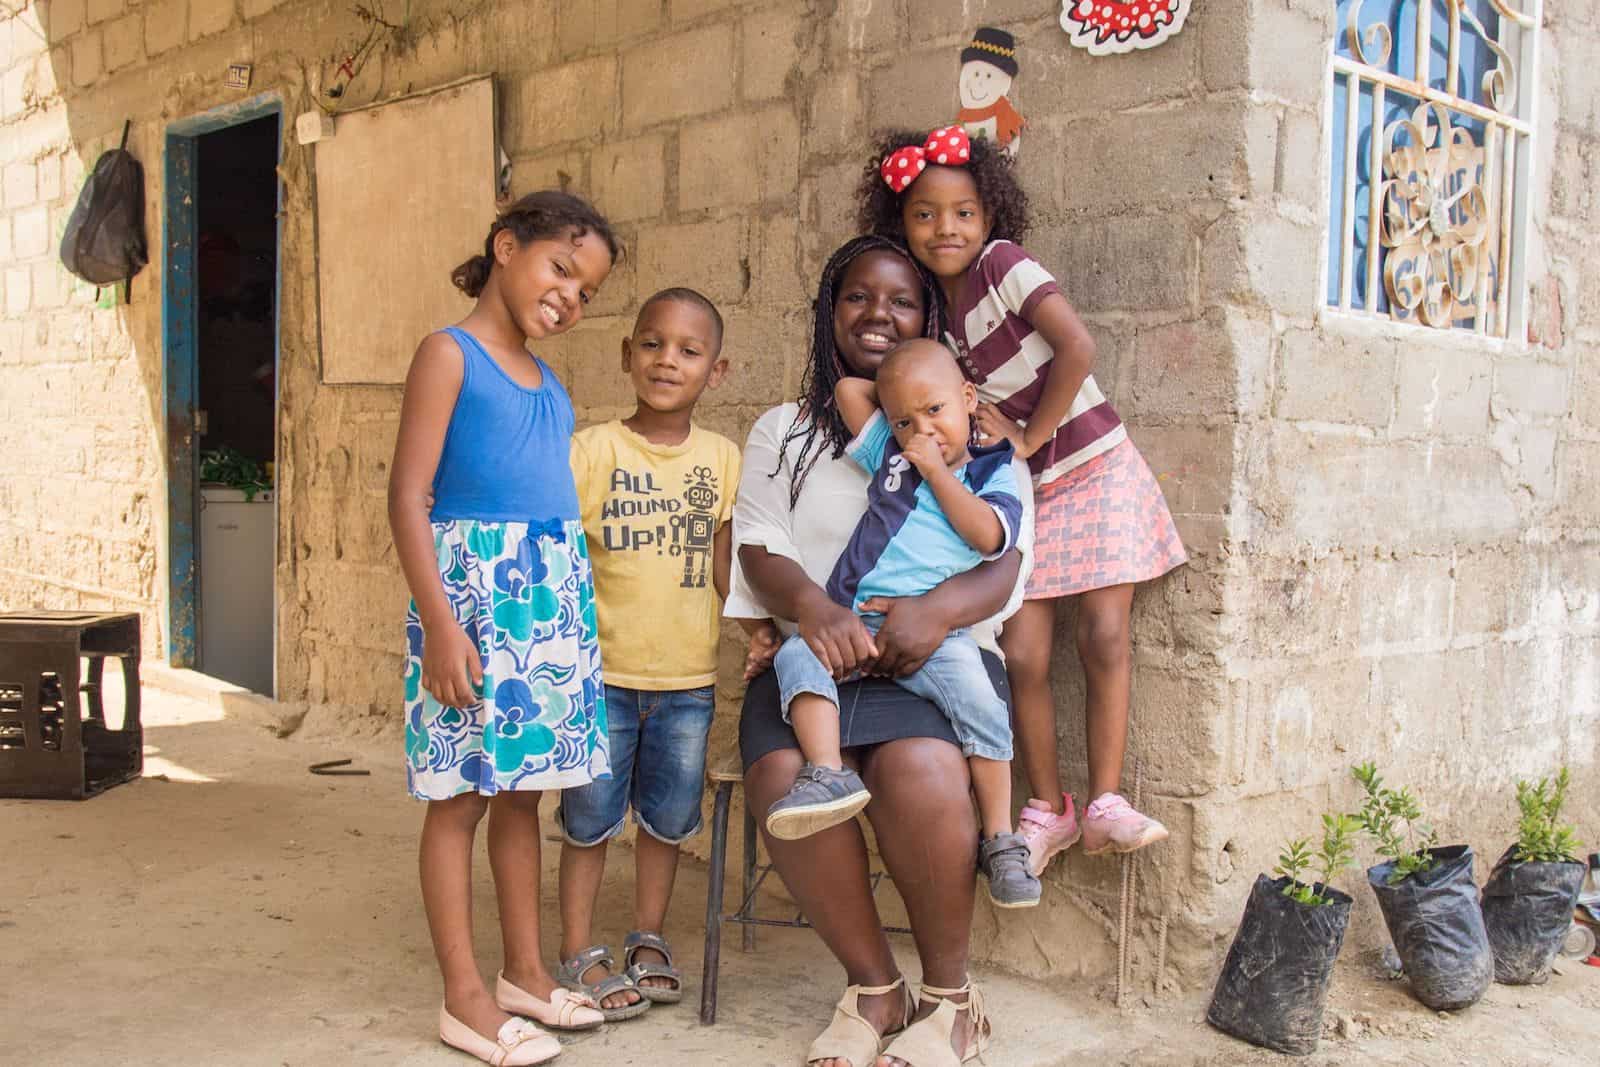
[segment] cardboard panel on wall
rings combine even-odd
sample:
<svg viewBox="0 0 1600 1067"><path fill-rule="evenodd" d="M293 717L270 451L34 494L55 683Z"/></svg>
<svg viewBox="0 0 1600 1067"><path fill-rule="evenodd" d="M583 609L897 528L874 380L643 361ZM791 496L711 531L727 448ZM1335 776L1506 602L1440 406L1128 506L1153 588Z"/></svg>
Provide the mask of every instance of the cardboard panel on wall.
<svg viewBox="0 0 1600 1067"><path fill-rule="evenodd" d="M403 382L412 355L422 336L463 316L472 306L449 281L449 270L478 249L495 212L496 153L492 78L484 76L424 94L337 115L334 136L315 145L322 379L331 384Z"/></svg>

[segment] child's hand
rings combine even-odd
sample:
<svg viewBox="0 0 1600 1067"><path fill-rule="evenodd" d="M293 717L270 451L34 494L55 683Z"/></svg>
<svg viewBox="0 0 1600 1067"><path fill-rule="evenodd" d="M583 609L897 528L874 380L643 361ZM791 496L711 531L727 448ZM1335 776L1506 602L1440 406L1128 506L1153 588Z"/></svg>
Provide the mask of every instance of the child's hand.
<svg viewBox="0 0 1600 1067"><path fill-rule="evenodd" d="M764 620L751 631L744 670L744 679L748 682L764 672L771 664L784 639L771 620Z"/></svg>
<svg viewBox="0 0 1600 1067"><path fill-rule="evenodd" d="M483 671L480 651L457 622L452 622L424 632L421 685L443 705L460 708L470 707L482 700Z"/></svg>
<svg viewBox="0 0 1600 1067"><path fill-rule="evenodd" d="M948 469L939 446L935 438L928 434L917 434L902 450L902 454L906 457L924 478L930 477L935 471Z"/></svg>
<svg viewBox="0 0 1600 1067"><path fill-rule="evenodd" d="M1019 457L1026 458L1030 454L1026 448L1023 428L999 411L995 405L984 401L978 405L974 417L979 432L987 444L993 444L1002 439L1009 440Z"/></svg>

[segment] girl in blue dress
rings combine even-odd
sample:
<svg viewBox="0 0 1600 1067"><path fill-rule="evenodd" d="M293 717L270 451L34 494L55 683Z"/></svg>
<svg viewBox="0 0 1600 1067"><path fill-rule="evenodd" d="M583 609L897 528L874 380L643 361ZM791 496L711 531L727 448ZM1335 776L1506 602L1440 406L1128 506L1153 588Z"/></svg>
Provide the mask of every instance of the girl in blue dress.
<svg viewBox="0 0 1600 1067"><path fill-rule="evenodd" d="M540 958L540 794L609 777L606 718L590 564L568 455L576 418L567 394L549 367L525 346L571 329L610 271L619 247L606 220L578 196L546 190L521 198L492 223L482 252L455 269L451 280L477 303L460 323L423 339L408 372L389 490L389 515L396 549L412 598L406 626L406 761L409 792L429 802L420 841L421 886L430 932L444 982L440 1039L487 1062L530 1065L552 1058L561 1046L530 1019L564 1030L599 1026L603 1018L591 1000L559 987ZM504 946L504 966L492 995L481 978L472 950L470 864L476 828L485 812Z"/></svg>

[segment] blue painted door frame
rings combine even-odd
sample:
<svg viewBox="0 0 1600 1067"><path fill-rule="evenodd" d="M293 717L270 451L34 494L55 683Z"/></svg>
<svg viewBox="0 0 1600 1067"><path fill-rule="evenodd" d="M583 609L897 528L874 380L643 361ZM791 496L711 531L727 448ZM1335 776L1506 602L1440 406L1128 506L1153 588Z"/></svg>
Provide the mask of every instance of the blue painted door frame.
<svg viewBox="0 0 1600 1067"><path fill-rule="evenodd" d="M198 288L197 284L198 140L202 135L272 115L278 116L281 144L282 98L269 92L169 124L165 139L162 330L166 444L168 475L168 660L172 666L194 668L198 661L197 462L196 410L198 386ZM282 257L281 224L282 192L280 183L277 270L274 298L274 367L278 360ZM278 411L275 385L274 418Z"/></svg>

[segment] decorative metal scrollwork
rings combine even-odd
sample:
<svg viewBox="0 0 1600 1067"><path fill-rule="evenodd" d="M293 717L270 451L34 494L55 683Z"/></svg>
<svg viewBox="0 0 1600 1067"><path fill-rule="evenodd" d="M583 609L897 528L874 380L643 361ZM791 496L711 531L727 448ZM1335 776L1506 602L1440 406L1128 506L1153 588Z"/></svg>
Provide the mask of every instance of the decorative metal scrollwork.
<svg viewBox="0 0 1600 1067"><path fill-rule="evenodd" d="M1441 7L1447 16L1449 52L1442 82L1450 93L1458 92L1459 52L1456 46L1463 23L1497 58L1497 66L1484 74L1480 87L1481 97L1473 101L1508 115L1515 109L1517 79L1512 56L1484 26L1465 0L1416 0L1428 7L1429 26L1436 6ZM1363 0L1350 0L1345 31L1350 57L1363 64L1422 84L1421 70L1402 71L1391 68L1391 60L1395 57L1393 33L1386 21L1377 20L1364 27L1360 24ZM1510 5L1506 0L1487 0L1499 16L1525 29L1534 27L1532 17ZM1463 94L1464 99L1472 100L1471 95Z"/></svg>
<svg viewBox="0 0 1600 1067"><path fill-rule="evenodd" d="M1392 52L1392 34L1386 22L1374 22L1363 31L1360 27L1360 13L1363 0L1351 0L1347 20L1347 35L1350 51L1353 57L1360 62L1376 68L1387 70ZM1369 54L1368 47L1382 49Z"/></svg>
<svg viewBox="0 0 1600 1067"><path fill-rule="evenodd" d="M1394 122L1384 129L1380 240L1386 251L1383 267L1384 283L1396 317L1416 317L1432 327L1450 327L1455 321L1475 316L1480 271L1491 269L1486 239L1490 231L1488 204L1480 183L1485 162L1484 153L1467 128L1451 124L1449 112L1442 104L1421 104L1409 118Z"/></svg>

